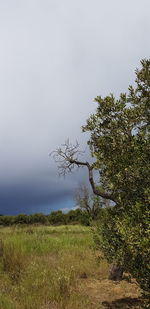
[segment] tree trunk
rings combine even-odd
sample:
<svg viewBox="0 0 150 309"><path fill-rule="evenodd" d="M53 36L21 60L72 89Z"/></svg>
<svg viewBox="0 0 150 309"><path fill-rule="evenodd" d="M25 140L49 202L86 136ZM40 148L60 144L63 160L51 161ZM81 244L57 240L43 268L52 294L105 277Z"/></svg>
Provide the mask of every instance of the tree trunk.
<svg viewBox="0 0 150 309"><path fill-rule="evenodd" d="M109 274L108 279L110 280L117 281L121 281L123 276L123 268L120 266L116 264L111 264L109 270Z"/></svg>

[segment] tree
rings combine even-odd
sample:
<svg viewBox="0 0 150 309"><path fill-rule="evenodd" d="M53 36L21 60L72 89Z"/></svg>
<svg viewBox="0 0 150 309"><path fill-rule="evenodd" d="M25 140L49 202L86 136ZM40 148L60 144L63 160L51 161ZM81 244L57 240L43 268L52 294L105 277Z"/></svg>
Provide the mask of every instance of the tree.
<svg viewBox="0 0 150 309"><path fill-rule="evenodd" d="M91 134L88 144L90 148L92 157L96 160L91 165L90 162L78 160L81 153L79 150L79 144L72 145L68 140L64 145L53 152L56 162L60 164L58 166L61 176L72 171L75 165L79 167L84 166L88 169L90 183L95 194L103 198L111 200L118 204L128 205L138 200L145 201L150 184L149 172L150 162L149 156L150 146L149 140L150 116L150 60L141 60L142 70L136 70L136 81L137 87L134 89L131 85L129 88L129 94L121 94L119 99L115 99L112 94L103 98L99 96L94 100L99 104L95 114L91 115L83 129L83 133L89 131ZM97 186L94 181L93 172L94 168L99 171L99 176L100 182Z"/></svg>
<svg viewBox="0 0 150 309"><path fill-rule="evenodd" d="M85 211L92 220L93 218L93 220L97 218L99 212L103 205L102 199L99 198L101 197L94 195L96 194L91 194L89 190L85 184L81 184L79 188L76 191L75 195L75 199L77 206L79 206L81 210Z"/></svg>
<svg viewBox="0 0 150 309"><path fill-rule="evenodd" d="M15 216L14 217L14 224L28 224L29 222L29 216L25 214L19 214Z"/></svg>
<svg viewBox="0 0 150 309"><path fill-rule="evenodd" d="M106 247L104 251L106 258L110 247L113 253L111 258L118 263L122 263L125 269L128 256L126 253L128 241L123 232L126 222L130 221L130 217L132 212L135 221L138 215L135 210L137 205L141 205L143 217L146 221L146 212L150 201L149 197L150 189L150 139L150 60L141 60L141 69L136 70L135 88L129 85L128 94L122 92L117 100L112 94L103 98L99 96L94 99L98 105L95 113L89 117L85 126L82 127L83 132L90 132L90 138L88 143L94 163L90 163L79 159L80 154L78 142L75 146L67 142L53 153L56 160L59 164L60 173L64 175L72 170L75 166L79 167L84 166L88 169L89 180L94 194L101 197L112 201L114 204L113 210L109 212L110 228L108 228L108 222L104 220L103 228L99 232L101 235L101 244L104 241ZM136 245L136 241L133 241L133 250L130 250L130 255L132 262L130 269L131 274L135 275L134 268L134 252ZM142 219L142 230L146 234L150 224ZM97 170L99 174L99 182L95 183L93 174L93 170ZM146 276L150 275L148 272L142 273L144 279L148 282ZM143 236L144 235L140 234L140 246L142 249ZM137 268L136 277L138 280L138 274L142 274ZM118 222L121 221L122 227L119 231ZM135 231L133 228L132 231L135 237ZM114 240L111 244L110 237ZM108 260L112 260L109 255Z"/></svg>
<svg viewBox="0 0 150 309"><path fill-rule="evenodd" d="M37 213L30 215L28 220L30 220L28 222L32 224L46 224L48 221L46 216L42 213Z"/></svg>
<svg viewBox="0 0 150 309"><path fill-rule="evenodd" d="M48 216L48 220L50 224L57 224L55 225L60 224L64 224L68 223L66 221L66 217L64 213L60 210L56 210L58 211L52 211Z"/></svg>

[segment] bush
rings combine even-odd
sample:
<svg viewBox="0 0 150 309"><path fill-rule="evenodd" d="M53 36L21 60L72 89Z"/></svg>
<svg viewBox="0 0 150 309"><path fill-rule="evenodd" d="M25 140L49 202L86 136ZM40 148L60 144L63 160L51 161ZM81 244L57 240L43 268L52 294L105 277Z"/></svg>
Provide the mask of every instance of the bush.
<svg viewBox="0 0 150 309"><path fill-rule="evenodd" d="M14 222L16 224L28 224L29 222L29 216L25 214L20 214L15 216L14 217L13 223Z"/></svg>
<svg viewBox="0 0 150 309"><path fill-rule="evenodd" d="M14 216L2 216L1 214L0 219L0 225L7 226L14 224Z"/></svg>
<svg viewBox="0 0 150 309"><path fill-rule="evenodd" d="M116 225L119 233L124 244L124 252L126 249L126 256L124 253L125 259L123 261L127 270L131 273L133 277L135 277L140 286L145 292L150 293L150 209L149 204L145 205L137 203L130 209L129 213L125 213L122 220L117 219Z"/></svg>
<svg viewBox="0 0 150 309"><path fill-rule="evenodd" d="M47 218L48 218L48 222L51 224L66 224L66 215L60 210L56 211L54 211L49 214Z"/></svg>
<svg viewBox="0 0 150 309"><path fill-rule="evenodd" d="M148 203L144 205L139 203L137 203L126 211L122 212L116 208L105 209L101 214L99 220L93 229L93 235L95 242L96 248L102 250L104 255L109 263L115 263L123 267L124 271L128 272L136 279L140 286L146 294L150 294L150 258L149 260L150 252L150 209Z"/></svg>
<svg viewBox="0 0 150 309"><path fill-rule="evenodd" d="M82 212L82 215L81 213L79 221L82 225L86 226L89 226L92 219L91 218L86 212Z"/></svg>

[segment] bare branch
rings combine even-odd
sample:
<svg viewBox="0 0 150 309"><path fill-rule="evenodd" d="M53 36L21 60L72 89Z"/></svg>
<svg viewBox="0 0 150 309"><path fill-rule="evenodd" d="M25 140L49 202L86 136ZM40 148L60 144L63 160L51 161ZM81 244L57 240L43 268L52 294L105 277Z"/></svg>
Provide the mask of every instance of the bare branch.
<svg viewBox="0 0 150 309"><path fill-rule="evenodd" d="M53 157L58 166L59 172L60 175L64 176L68 173L72 172L73 168L74 170L75 165L79 167L83 164L77 164L79 156L83 155L84 152L79 150L79 144L76 140L76 144L74 145L69 142L69 138L62 146L62 147L57 148L56 150L49 154L53 156Z"/></svg>
<svg viewBox="0 0 150 309"><path fill-rule="evenodd" d="M91 185L94 194L102 197L102 198L111 200L115 202L115 199L112 194L105 192L101 189L95 185L93 174L93 166L88 162L81 161L79 160L79 156L83 155L84 152L79 150L79 144L77 141L75 145L73 145L67 140L62 146L62 148L60 147L51 153L50 155L52 155L55 161L58 165L59 173L60 175L65 176L68 172L71 173L75 166L80 167L86 166L88 170L89 177L89 181Z"/></svg>

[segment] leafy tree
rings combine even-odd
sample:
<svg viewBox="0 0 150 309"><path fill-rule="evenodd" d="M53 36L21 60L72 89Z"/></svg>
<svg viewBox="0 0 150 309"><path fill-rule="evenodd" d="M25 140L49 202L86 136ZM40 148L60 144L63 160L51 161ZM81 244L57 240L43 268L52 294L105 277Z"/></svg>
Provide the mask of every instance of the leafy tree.
<svg viewBox="0 0 150 309"><path fill-rule="evenodd" d="M150 258L149 260L150 252L150 208L148 203L143 204L137 203L131 206L127 211L121 212L115 208L109 208L100 213L99 223L98 221L95 228L93 228L93 234L96 246L96 248L103 252L104 256L107 258L108 262L116 261L118 265L123 265L122 270L130 273L137 281L142 289L148 294L150 290Z"/></svg>
<svg viewBox="0 0 150 309"><path fill-rule="evenodd" d="M98 104L97 112L87 120L87 124L83 127L83 131L88 131L92 134L88 142L92 155L96 160L93 167L99 170L100 176L100 181L103 189L110 193L110 199L114 200L117 204L127 207L138 201L145 202L147 191L150 187L150 179L149 175L150 161L149 157L150 145L150 136L149 132L150 128L150 61L142 60L142 69L136 71L136 81L137 87L134 89L131 85L129 88L129 94L121 94L118 100L115 99L113 95L108 96L103 99L99 96L95 100Z"/></svg>
<svg viewBox="0 0 150 309"><path fill-rule="evenodd" d="M90 216L85 210L80 210L82 209L78 208L73 210L70 210L66 215L68 225L69 224L73 224L71 223L75 224L79 223L86 226L89 226L90 224L91 217Z"/></svg>
<svg viewBox="0 0 150 309"><path fill-rule="evenodd" d="M14 224L14 216L13 216L4 215L0 216L0 225L7 226Z"/></svg>
<svg viewBox="0 0 150 309"><path fill-rule="evenodd" d="M82 212L79 218L79 223L85 226L90 226L91 224L91 217L87 212L83 211Z"/></svg>
<svg viewBox="0 0 150 309"><path fill-rule="evenodd" d="M29 221L28 222L32 224L46 224L48 222L47 218L44 214L40 213L36 213L34 214L29 216Z"/></svg>
<svg viewBox="0 0 150 309"><path fill-rule="evenodd" d="M67 141L64 146L59 148L53 153L61 174L65 175L67 172L71 172L75 165L79 167L84 166L88 169L89 180L94 193L101 197L112 201L114 206L112 210L108 210L106 215L100 220L98 232L99 240L104 253L109 262L115 261L126 269L127 265L130 272L140 283L143 289L148 290L149 286L150 269L146 257L149 253L144 244L149 240L148 231L150 228L150 224L147 211L149 209L150 168L150 67L150 60L141 60L141 68L136 70L136 74L135 87L129 86L129 93L121 93L119 98L117 99L111 94L103 98L99 96L94 99L98 106L95 113L90 116L82 130L91 134L88 143L94 163L90 163L86 161L80 161L80 157L79 144L73 145ZM145 263L145 269L140 267L135 256L135 252L139 254L142 265ZM94 170L99 171L99 181L97 184L94 179ZM131 230L131 234L127 227L129 223ZM137 209L138 204L141 209L139 213ZM137 229L142 232L137 234ZM135 224L135 229L133 226L133 221ZM139 250L137 250L137 241ZM146 282L145 285L141 282Z"/></svg>
<svg viewBox="0 0 150 309"><path fill-rule="evenodd" d="M71 209L66 215L67 219L67 223L79 222L81 214L81 211L79 209L75 210Z"/></svg>
<svg viewBox="0 0 150 309"><path fill-rule="evenodd" d="M128 271L136 278L142 289L148 293L150 293L150 258L149 260L150 254L150 207L149 203L141 204L137 202L136 204L131 207L128 213L124 213L120 221L119 215L116 219L116 227L121 239L124 246L124 249L120 251L120 254L118 254L118 259L121 259L121 263L125 266L125 270Z"/></svg>
<svg viewBox="0 0 150 309"><path fill-rule="evenodd" d="M86 161L80 161L79 157L81 153L78 148L80 144L72 145L67 141L64 145L53 152L56 161L60 170L60 174L64 175L68 172L71 172L75 165L79 166L86 166L88 170L90 183L95 194L102 197L113 201L117 204L129 205L138 200L143 202L147 196L147 191L150 186L149 168L150 164L149 154L150 148L149 138L150 123L150 60L141 60L142 67L141 70L136 70L136 89L129 85L129 94L121 94L118 100L112 94L103 98L99 96L95 99L98 105L96 112L87 120L87 124L83 128L83 132L89 131L91 135L88 144L90 148L92 157L96 160L91 164ZM99 184L95 185L93 174L94 169L99 170Z"/></svg>
<svg viewBox="0 0 150 309"><path fill-rule="evenodd" d="M29 216L25 214L20 214L15 216L14 217L14 224L28 224L29 222Z"/></svg>
<svg viewBox="0 0 150 309"><path fill-rule="evenodd" d="M66 224L66 215L60 210L56 211L54 211L49 214L48 216L48 220L50 224Z"/></svg>

